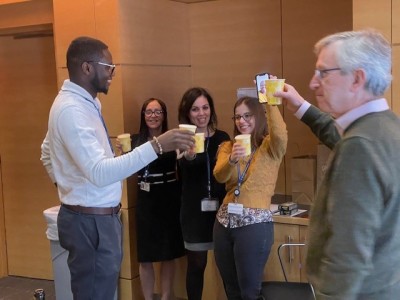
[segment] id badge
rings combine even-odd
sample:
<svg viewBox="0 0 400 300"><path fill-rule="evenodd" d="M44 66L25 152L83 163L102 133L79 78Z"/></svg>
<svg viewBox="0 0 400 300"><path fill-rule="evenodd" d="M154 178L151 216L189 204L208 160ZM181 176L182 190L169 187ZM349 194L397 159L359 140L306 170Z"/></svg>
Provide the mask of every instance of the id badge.
<svg viewBox="0 0 400 300"><path fill-rule="evenodd" d="M217 211L218 209L219 203L218 199L214 198L205 198L201 200L201 211L205 212L208 211Z"/></svg>
<svg viewBox="0 0 400 300"><path fill-rule="evenodd" d="M142 182L144 181L140 182L140 189L144 191L149 192L150 190L150 183L146 182Z"/></svg>
<svg viewBox="0 0 400 300"><path fill-rule="evenodd" d="M228 206L228 213L240 215L244 214L243 213L243 204L239 203L229 203Z"/></svg>

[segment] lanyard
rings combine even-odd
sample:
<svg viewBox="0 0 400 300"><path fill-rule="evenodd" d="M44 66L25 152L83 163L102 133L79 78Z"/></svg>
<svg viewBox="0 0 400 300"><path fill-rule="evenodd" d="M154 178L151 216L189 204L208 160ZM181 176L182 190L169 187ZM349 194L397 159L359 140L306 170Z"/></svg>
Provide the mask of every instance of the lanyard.
<svg viewBox="0 0 400 300"><path fill-rule="evenodd" d="M149 173L149 165L147 165L145 169L144 176L143 174L144 182L147 182L147 180Z"/></svg>
<svg viewBox="0 0 400 300"><path fill-rule="evenodd" d="M114 156L115 156L115 154L112 146L111 139L110 141L108 130L104 120L100 111L93 101L90 100L85 98L88 102L92 103L92 104L95 108L102 123L105 130L110 147L111 150Z"/></svg>
<svg viewBox="0 0 400 300"><path fill-rule="evenodd" d="M234 191L235 199L235 203L240 194L240 191L241 185L248 170L251 162L252 161L255 150L253 150L249 159L248 162L247 162L244 170L242 174L240 171L240 164L237 164L238 180L236 189Z"/></svg>
<svg viewBox="0 0 400 300"><path fill-rule="evenodd" d="M207 187L208 193L208 198L211 199L211 175L210 164L210 160L208 150L209 143L210 137L209 129L207 126L207 138L205 151L206 153L207 167L208 183Z"/></svg>

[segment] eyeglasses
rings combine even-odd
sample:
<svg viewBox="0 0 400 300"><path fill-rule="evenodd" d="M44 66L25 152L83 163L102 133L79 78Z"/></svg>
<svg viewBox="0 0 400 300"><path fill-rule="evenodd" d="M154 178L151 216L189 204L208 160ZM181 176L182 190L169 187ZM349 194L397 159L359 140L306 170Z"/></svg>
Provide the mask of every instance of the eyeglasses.
<svg viewBox="0 0 400 300"><path fill-rule="evenodd" d="M154 114L156 116L160 116L164 113L163 112L162 110L153 110L155 111L150 110L146 110L143 112L145 116L150 117Z"/></svg>
<svg viewBox="0 0 400 300"><path fill-rule="evenodd" d="M246 114L240 115L238 114L233 116L232 119L237 122L239 122L242 117L244 121L249 122L253 115L254 114L248 113L244 113Z"/></svg>
<svg viewBox="0 0 400 300"><path fill-rule="evenodd" d="M326 78L324 77L331 71L341 70L341 68L331 68L327 69L315 69L315 76L320 79Z"/></svg>
<svg viewBox="0 0 400 300"><path fill-rule="evenodd" d="M108 67L108 71L109 70L111 75L113 75L115 70L116 66L115 64L110 64L102 62L96 61L88 61L90 64L90 62L98 64L98 65L102 65Z"/></svg>

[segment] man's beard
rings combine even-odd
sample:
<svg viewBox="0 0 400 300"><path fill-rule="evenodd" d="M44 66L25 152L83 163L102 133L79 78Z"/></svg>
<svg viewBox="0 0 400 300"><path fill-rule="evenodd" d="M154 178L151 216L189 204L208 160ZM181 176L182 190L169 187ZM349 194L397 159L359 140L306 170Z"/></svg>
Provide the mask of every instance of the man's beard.
<svg viewBox="0 0 400 300"><path fill-rule="evenodd" d="M95 76L92 81L92 85L98 93L103 93L107 95L108 91L108 88L106 84L104 84L102 85L97 73L96 72Z"/></svg>

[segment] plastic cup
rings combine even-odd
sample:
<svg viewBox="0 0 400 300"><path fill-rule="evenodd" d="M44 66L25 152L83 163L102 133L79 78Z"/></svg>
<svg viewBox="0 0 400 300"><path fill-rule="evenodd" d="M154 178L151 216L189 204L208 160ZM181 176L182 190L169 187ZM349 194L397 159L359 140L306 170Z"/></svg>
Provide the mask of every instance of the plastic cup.
<svg viewBox="0 0 400 300"><path fill-rule="evenodd" d="M241 134L243 135L239 135L235 136L235 141L240 144L247 149L245 154L246 156L251 154L251 135L249 134Z"/></svg>
<svg viewBox="0 0 400 300"><path fill-rule="evenodd" d="M198 153L203 153L204 151L204 143L205 137L204 133L196 133L194 139L195 137L195 152Z"/></svg>
<svg viewBox="0 0 400 300"><path fill-rule="evenodd" d="M179 124L179 129L182 129L192 131L194 134L195 132L197 127L196 125L186 124Z"/></svg>
<svg viewBox="0 0 400 300"><path fill-rule="evenodd" d="M282 98L278 97L274 97L273 94L277 91L283 91L284 83L285 83L285 79L267 79L269 80L265 80L266 93L269 105L278 105L282 104Z"/></svg>
<svg viewBox="0 0 400 300"><path fill-rule="evenodd" d="M121 144L123 153L124 152L127 152L131 151L131 135L129 133L125 133L117 136L117 137Z"/></svg>

